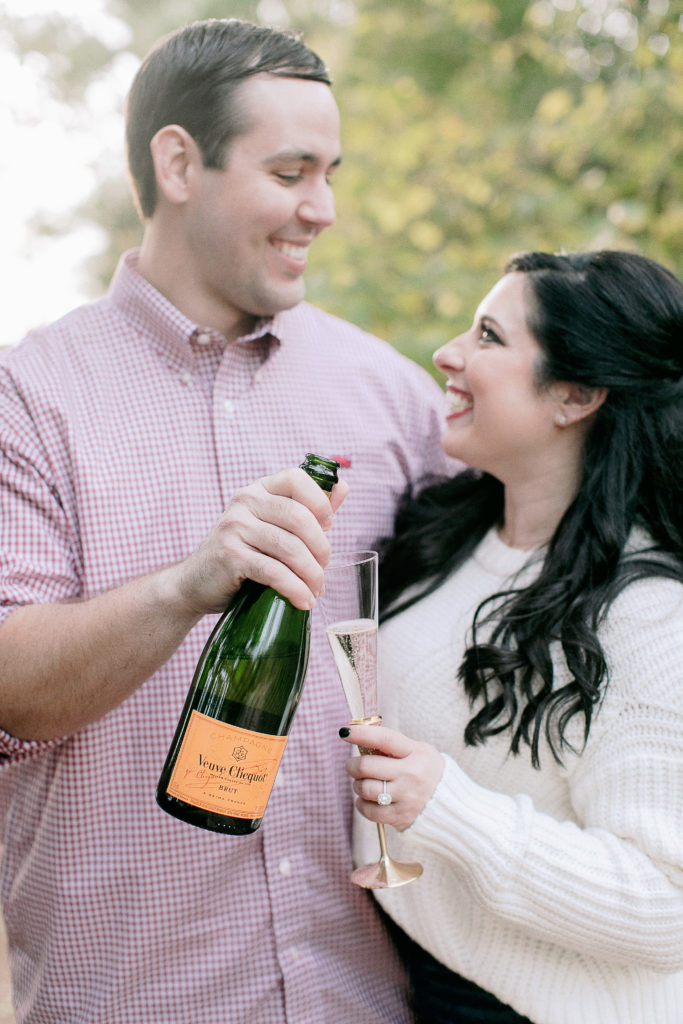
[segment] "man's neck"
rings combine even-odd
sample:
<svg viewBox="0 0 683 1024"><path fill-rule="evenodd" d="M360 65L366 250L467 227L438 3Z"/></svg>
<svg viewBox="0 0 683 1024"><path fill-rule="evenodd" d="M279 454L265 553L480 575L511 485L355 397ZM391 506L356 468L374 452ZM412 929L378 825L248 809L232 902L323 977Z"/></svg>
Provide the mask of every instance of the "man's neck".
<svg viewBox="0 0 683 1024"><path fill-rule="evenodd" d="M192 267L184 257L182 247L174 245L171 240L162 238L158 233L146 231L140 251L137 267L137 272L179 310L185 316L202 327L218 330L229 342L252 332L259 318L218 304L206 295L196 280Z"/></svg>

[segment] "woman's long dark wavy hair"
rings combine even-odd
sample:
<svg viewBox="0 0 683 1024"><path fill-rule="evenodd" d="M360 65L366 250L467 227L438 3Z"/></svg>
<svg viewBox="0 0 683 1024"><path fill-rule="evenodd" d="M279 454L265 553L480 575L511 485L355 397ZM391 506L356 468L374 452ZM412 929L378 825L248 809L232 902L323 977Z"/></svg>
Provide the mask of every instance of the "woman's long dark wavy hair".
<svg viewBox="0 0 683 1024"><path fill-rule="evenodd" d="M510 258L505 272L522 272L527 278L528 327L543 351L539 388L560 380L608 390L607 398L596 413L585 443L581 488L553 534L538 578L529 586L493 596L481 603L475 614L471 640L458 671L474 713L464 732L467 745L482 744L489 736L510 730L512 753L518 754L522 743L529 746L533 765L539 767L539 741L544 734L558 763L563 749L571 746L564 733L568 722L577 713L583 714L585 743L594 709L607 683L607 663L596 630L616 594L631 582L651 575L683 580L683 283L659 264L631 252L603 251L581 254L520 253ZM489 529L503 521L504 487L495 477L469 469L449 481L433 483L399 509L394 536L382 549L382 618L388 618L435 589L468 557ZM560 643L573 681L554 689L551 648ZM647 549L627 554L626 544L633 527L644 527L653 541ZM478 642L484 621L491 632L486 641ZM411 597L400 597L411 586Z"/></svg>

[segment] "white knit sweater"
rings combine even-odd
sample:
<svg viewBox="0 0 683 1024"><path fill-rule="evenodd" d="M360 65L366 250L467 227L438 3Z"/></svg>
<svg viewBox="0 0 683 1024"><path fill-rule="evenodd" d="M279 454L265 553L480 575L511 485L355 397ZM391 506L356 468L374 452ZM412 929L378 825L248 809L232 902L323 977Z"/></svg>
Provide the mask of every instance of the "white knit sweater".
<svg viewBox="0 0 683 1024"><path fill-rule="evenodd" d="M680 1024L683 1020L683 585L651 578L629 586L613 605L600 635L609 663L610 683L583 753L563 755L564 767L556 765L547 747L541 746L541 771L532 769L526 746L517 758L508 755L509 735L492 738L482 747L465 747L462 733L471 711L455 676L474 609L483 598L499 590L529 559L529 553L506 547L492 530L470 560L437 591L380 628L380 704L385 724L436 746L445 755L446 769L435 793L412 827L401 834L388 828L389 851L399 859L422 861L424 876L404 888L374 892L383 907L404 930L444 964L483 987L538 1024ZM356 861L361 864L378 859L377 829L356 813ZM554 659L559 685L570 677L559 655ZM576 715L570 732L580 749L581 728ZM520 577L527 580L538 570L531 566Z"/></svg>

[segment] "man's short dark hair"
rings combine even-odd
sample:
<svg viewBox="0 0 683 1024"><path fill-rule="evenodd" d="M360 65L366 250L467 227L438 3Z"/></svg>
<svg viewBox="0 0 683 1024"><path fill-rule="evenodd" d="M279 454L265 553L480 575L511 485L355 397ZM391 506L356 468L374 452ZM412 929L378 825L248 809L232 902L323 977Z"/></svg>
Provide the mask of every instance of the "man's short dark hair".
<svg viewBox="0 0 683 1024"><path fill-rule="evenodd" d="M219 169L224 167L228 146L234 138L248 130L249 125L234 98L239 85L250 76L263 73L306 79L331 84L329 73L321 59L294 34L282 32L237 19L210 19L185 26L162 38L146 56L134 79L128 97L126 113L126 134L128 166L142 218L153 215L157 199L156 181L150 146L152 138L164 125L179 124L193 137L201 152L204 166Z"/></svg>

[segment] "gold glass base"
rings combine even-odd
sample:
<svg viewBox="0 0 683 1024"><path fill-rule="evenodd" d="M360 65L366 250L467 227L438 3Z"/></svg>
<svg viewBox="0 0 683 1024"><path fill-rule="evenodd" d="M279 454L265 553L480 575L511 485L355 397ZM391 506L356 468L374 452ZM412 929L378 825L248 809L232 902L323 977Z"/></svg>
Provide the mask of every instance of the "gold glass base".
<svg viewBox="0 0 683 1024"><path fill-rule="evenodd" d="M418 878L424 872L421 864L417 862L398 862L386 855L382 855L379 862L358 868L351 875L351 881L360 887L371 889L402 886ZM378 824L381 846L384 825Z"/></svg>

